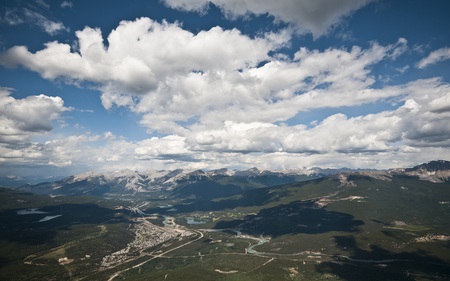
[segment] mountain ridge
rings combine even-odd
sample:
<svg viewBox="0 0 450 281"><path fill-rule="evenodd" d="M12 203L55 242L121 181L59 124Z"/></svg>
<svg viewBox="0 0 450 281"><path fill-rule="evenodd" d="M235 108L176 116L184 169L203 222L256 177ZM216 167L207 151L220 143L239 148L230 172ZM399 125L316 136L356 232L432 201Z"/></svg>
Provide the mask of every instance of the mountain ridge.
<svg viewBox="0 0 450 281"><path fill-rule="evenodd" d="M380 170L343 168L339 169L324 169L316 167L276 171L272 170L261 170L255 167L241 171L224 168L207 171L199 170L185 170L181 169L171 170L149 170L140 172L127 169L111 172L97 172L91 171L67 177L60 180L33 184L22 185L17 189L40 194L65 195L89 195L104 196L110 194L134 194L144 192L169 191L178 191L182 194L186 194L185 190L193 190L206 196L209 186L214 186L221 195L226 188L238 193L243 190L261 187L285 184L325 177L339 175L360 174L374 178L387 180L394 175L400 175L411 176L436 183L448 181L450 177L450 162L445 160L434 160L411 168ZM347 176L341 176L346 185L352 181L346 181ZM232 191L229 195L234 195Z"/></svg>

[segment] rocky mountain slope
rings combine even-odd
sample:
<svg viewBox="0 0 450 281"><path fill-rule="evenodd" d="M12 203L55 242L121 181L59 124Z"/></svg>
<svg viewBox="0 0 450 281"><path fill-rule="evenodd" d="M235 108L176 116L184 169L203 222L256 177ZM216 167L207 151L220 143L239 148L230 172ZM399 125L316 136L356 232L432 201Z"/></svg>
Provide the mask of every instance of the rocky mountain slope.
<svg viewBox="0 0 450 281"><path fill-rule="evenodd" d="M341 178L344 184L351 184L346 175L357 174L365 175L374 178L388 180L394 175L410 176L433 182L441 182L448 181L450 177L450 161L439 160L422 164L411 168L380 171L370 170L334 169L306 168L294 170L275 171L261 170L254 168L242 171L222 169L208 171L198 170L150 170L143 172L125 170L106 173L89 172L68 177L61 180L30 185L23 185L18 189L40 194L63 195L93 195L98 196L128 194L137 194L145 192L151 192L164 191L179 196L187 197L192 195L202 197L207 199L219 196L233 195L249 189L286 184L303 181L335 175Z"/></svg>
<svg viewBox="0 0 450 281"><path fill-rule="evenodd" d="M409 169L404 169L404 173L411 176L418 176L420 179L438 183L448 181L450 178L450 162L443 160L436 160L438 161L433 161L419 165Z"/></svg>
<svg viewBox="0 0 450 281"><path fill-rule="evenodd" d="M317 171L312 169L307 169L283 171L269 171L253 168L245 171L239 171L224 169L205 171L200 170L188 171L180 169L167 171L165 170L160 171L152 170L142 172L127 170L105 173L101 173L89 172L68 177L58 181L41 183L33 185L23 185L18 189L40 194L65 195L95 195L100 196L108 194L133 194L145 192L166 191L175 191L184 194L184 189L190 190L194 188L197 192L201 189L205 189L210 188L234 190L232 194L243 190L261 187L277 185L318 178L324 176Z"/></svg>

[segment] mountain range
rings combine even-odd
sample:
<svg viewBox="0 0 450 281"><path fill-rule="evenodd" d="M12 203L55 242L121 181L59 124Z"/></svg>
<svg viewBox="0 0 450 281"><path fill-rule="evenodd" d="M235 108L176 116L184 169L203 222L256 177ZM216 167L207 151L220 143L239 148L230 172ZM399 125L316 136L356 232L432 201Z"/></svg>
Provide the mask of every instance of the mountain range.
<svg viewBox="0 0 450 281"><path fill-rule="evenodd" d="M222 169L208 171L198 170L151 170L144 172L133 171L128 169L113 172L101 173L91 172L70 176L59 180L33 184L26 184L15 188L20 190L39 194L60 195L86 195L103 196L146 193L151 192L169 192L177 196L199 196L206 199L222 196L231 196L246 190L263 187L280 185L326 177L335 175L360 174L374 178L387 180L394 175L410 176L437 183L448 181L450 177L450 161L438 160L422 164L411 168L383 170L354 170L346 168L339 169L304 168L293 170L272 171L253 168L241 171ZM3 180L3 185L12 186L7 181Z"/></svg>

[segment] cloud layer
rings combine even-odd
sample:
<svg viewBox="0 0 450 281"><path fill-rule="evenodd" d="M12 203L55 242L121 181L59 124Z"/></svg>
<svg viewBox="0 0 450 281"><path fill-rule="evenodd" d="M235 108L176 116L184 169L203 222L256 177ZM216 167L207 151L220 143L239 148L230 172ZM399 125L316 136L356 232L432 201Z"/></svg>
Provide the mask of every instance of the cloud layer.
<svg viewBox="0 0 450 281"><path fill-rule="evenodd" d="M418 80L398 85L381 85L373 69L381 64L388 64L396 60L409 49L407 40L400 38L391 44L381 45L375 42L368 47L330 48L323 51L299 48L292 57L282 53L281 48L289 44L291 34L287 30L250 37L235 29L227 30L217 27L194 34L178 23L158 22L148 18L141 18L134 21L124 21L108 35L105 43L101 29L87 27L76 33L79 48L75 51L70 45L56 41L47 43L41 51L31 52L24 46L15 46L0 56L0 64L9 67L21 66L38 73L45 79L58 80L83 86L92 85L101 92L101 99L105 108L125 107L141 117L140 123L151 132L158 132L160 136L138 141L131 141L111 134L95 135L87 133L39 143L28 142L34 135L51 131L51 121L58 119L65 110L62 98L40 95L18 100L11 97L7 90L3 90L1 98L1 121L0 135L2 162L11 161L17 164L28 161L61 167L82 163L87 166L117 168L121 167L138 168L146 167L148 160L156 167L178 167L182 165L198 168L229 166L266 166L280 168L295 167L300 160L304 164L334 163L348 159L350 166L362 166L383 167L383 159L394 163L397 155L407 160L428 153L430 157L439 156L450 144L450 86L438 78ZM298 114L326 108L344 109L373 103L387 104L389 109L357 116L349 116L344 113L333 114L310 123L292 121ZM418 63L421 68L446 58L447 49L437 51ZM361 1L349 2L344 12L334 13L330 18L338 18L365 4ZM200 9L205 3L199 0L194 8L171 0L170 5L180 5L183 9ZM317 35L327 31L329 27L313 27ZM253 2L247 1L249 12L264 13L251 10ZM19 147L11 144L16 141L23 142Z"/></svg>
<svg viewBox="0 0 450 281"><path fill-rule="evenodd" d="M368 49L364 50L356 46L349 50L339 49L329 49L322 52L302 48L291 58L275 52L290 41L289 33L265 34L261 37L251 38L235 30L224 30L218 27L194 34L181 28L180 24L158 23L146 17L133 21L124 21L108 35L108 48L103 42L101 31L87 27L77 33L79 49L75 53L67 43L49 42L43 50L32 53L23 46L13 47L0 57L0 63L6 66L22 66L39 73L46 79L63 79L67 82L77 83L94 82L102 92L102 103L108 110L116 106L124 106L142 115L141 124L153 130L168 134L185 134L194 119L199 126L221 126L224 121L243 122L270 122L285 121L295 116L298 112L316 108L350 106L368 103L398 95L394 92L373 90L369 88L375 81L369 68L383 60L393 60L405 50L407 42L404 38L391 45L382 46L375 43Z"/></svg>

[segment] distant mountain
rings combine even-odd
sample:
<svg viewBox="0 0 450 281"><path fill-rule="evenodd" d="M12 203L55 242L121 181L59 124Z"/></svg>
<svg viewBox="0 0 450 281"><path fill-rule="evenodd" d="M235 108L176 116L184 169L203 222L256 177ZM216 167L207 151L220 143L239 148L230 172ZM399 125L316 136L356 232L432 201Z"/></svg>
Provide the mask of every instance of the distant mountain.
<svg viewBox="0 0 450 281"><path fill-rule="evenodd" d="M164 170L159 171L153 170L142 172L127 170L105 173L89 172L68 177L58 181L23 185L18 189L39 194L66 195L91 195L98 196L128 194L162 191L170 191L176 196L197 196L209 198L236 194L244 190L262 187L278 185L319 178L324 176L315 170L305 169L282 171L270 171L253 168L245 171L238 171L223 169L208 171L197 170L187 171L180 169L168 171Z"/></svg>
<svg viewBox="0 0 450 281"><path fill-rule="evenodd" d="M415 167L407 169L404 170L407 171L441 171L450 170L450 161L441 160L438 160L434 161L430 161L430 162L415 166Z"/></svg>
<svg viewBox="0 0 450 281"><path fill-rule="evenodd" d="M42 182L55 181L65 178L61 176L48 177L30 176L0 176L0 185L2 185L12 187L19 187L28 184L37 184Z"/></svg>
<svg viewBox="0 0 450 281"><path fill-rule="evenodd" d="M418 177L423 180L434 182L444 182L450 179L450 161L438 160L416 166L412 168L380 171L376 170L354 170L346 168L339 169L304 168L292 170L273 171L254 168L242 171L230 170L226 168L208 171L198 170L151 170L143 172L134 171L127 169L114 172L103 173L89 172L68 177L60 180L35 184L29 184L19 187L20 190L41 194L62 195L79 195L112 196L130 195L149 192L165 192L165 197L169 192L171 197L194 198L210 199L218 197L230 196L241 193L243 191L257 188L281 185L337 175L344 185L351 185L351 181L347 181L347 175L360 174L374 178L387 180L394 175L400 175Z"/></svg>
<svg viewBox="0 0 450 281"><path fill-rule="evenodd" d="M412 176L416 176L423 180L439 183L440 182L447 182L450 178L450 161L440 160L436 160L438 161L433 161L416 166L412 168L406 169L404 170L405 174Z"/></svg>

